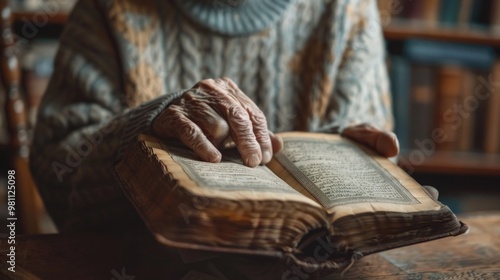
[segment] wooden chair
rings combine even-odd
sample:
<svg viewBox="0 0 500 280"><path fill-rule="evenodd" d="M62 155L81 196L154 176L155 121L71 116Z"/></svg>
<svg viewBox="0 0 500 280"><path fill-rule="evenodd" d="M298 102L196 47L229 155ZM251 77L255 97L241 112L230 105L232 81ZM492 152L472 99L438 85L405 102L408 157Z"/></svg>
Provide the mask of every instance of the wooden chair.
<svg viewBox="0 0 500 280"><path fill-rule="evenodd" d="M0 25L0 84L3 88L2 92L5 96L5 110L8 134L9 134L9 152L10 166L16 172L15 176L16 186L16 216L18 219L17 225L21 225L22 233L30 234L47 232L43 228L42 221L47 220L43 203L41 199L31 175L29 168L29 148L30 140L28 134L27 122L25 105L20 92L21 87L20 80L20 66L15 51L15 41L11 26L11 10L8 5L7 0L0 0L0 10L1 14Z"/></svg>

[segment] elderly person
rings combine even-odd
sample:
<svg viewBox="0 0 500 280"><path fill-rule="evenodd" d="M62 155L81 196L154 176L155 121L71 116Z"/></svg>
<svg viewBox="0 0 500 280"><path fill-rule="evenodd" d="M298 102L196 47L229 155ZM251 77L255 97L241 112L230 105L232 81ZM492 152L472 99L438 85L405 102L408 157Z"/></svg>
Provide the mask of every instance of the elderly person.
<svg viewBox="0 0 500 280"><path fill-rule="evenodd" d="M392 124L387 75L384 62L384 45L375 1L371 0L179 0L175 1L155 0L82 0L77 3L61 37L53 75L40 109L31 156L32 171L48 210L60 231L106 230L129 227L136 222L134 211L122 192L113 172L113 166L129 143L142 133L149 133L162 138L176 138L195 151L202 160L216 162L221 160L220 148L231 139L239 150L245 165L252 167L269 162L273 154L281 149L282 141L271 132L296 130L342 134L371 147L386 156L395 156L398 151L396 136L390 132Z"/></svg>

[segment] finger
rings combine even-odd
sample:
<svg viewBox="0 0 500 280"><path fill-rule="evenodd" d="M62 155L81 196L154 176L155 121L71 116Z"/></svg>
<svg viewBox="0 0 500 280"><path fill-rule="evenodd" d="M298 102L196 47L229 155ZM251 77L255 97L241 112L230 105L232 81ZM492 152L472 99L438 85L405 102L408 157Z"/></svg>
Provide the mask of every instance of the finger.
<svg viewBox="0 0 500 280"><path fill-rule="evenodd" d="M260 110L261 109L256 108L255 110L247 110L251 118L253 130L253 132L258 143L259 143L262 155L262 164L266 164L271 161L273 154L273 146L272 142L267 125L266 119L264 115Z"/></svg>
<svg viewBox="0 0 500 280"><path fill-rule="evenodd" d="M264 126L262 122L263 113L261 116L258 112L252 112L248 110L243 105L237 97L239 89L235 85L230 79L217 79L213 81L209 81L209 85L215 91L219 93L218 97L219 101L217 104L219 113L225 117L230 127L230 133L242 157L244 164L251 167L255 167L261 163L263 158L263 152L265 152L266 160L266 164L272 158L272 145L268 135L267 124L264 117ZM263 126L265 129L265 134L262 133ZM266 143L266 137L268 138Z"/></svg>
<svg viewBox="0 0 500 280"><path fill-rule="evenodd" d="M175 105L170 105L162 115L166 121L165 122L163 128L159 134L165 136L175 137L177 138L188 147L194 151L202 160L210 162L220 162L222 157L220 152L218 150L206 137L201 129L181 112L181 108Z"/></svg>
<svg viewBox="0 0 500 280"><path fill-rule="evenodd" d="M189 112L188 118L197 125L198 125L205 135L210 142L216 147L221 148L225 140L230 137L230 131L229 126L225 119L221 117L218 113L205 103L198 103L195 108L190 107L188 110Z"/></svg>
<svg viewBox="0 0 500 280"><path fill-rule="evenodd" d="M397 155L399 151L399 144L397 138L395 134L391 132L387 132L379 130L369 125L364 124L346 128L341 134L353 140L366 145L370 147L382 155L386 157L392 157Z"/></svg>
<svg viewBox="0 0 500 280"><path fill-rule="evenodd" d="M425 185L426 186L422 186L427 193L433 198L436 200L438 200L439 195L439 191L435 188L434 187Z"/></svg>
<svg viewBox="0 0 500 280"><path fill-rule="evenodd" d="M183 143L194 151L202 160L215 163L220 161L222 157L221 153L218 150L207 138L204 134L202 130L194 123L185 117L179 119L178 128L178 137Z"/></svg>
<svg viewBox="0 0 500 280"><path fill-rule="evenodd" d="M253 101L244 94L241 90L231 79L227 78L221 78L222 82L218 83L229 87L229 92L241 103L242 107L246 110L250 117L256 141L259 143L261 151L262 157L261 164L266 164L271 161L273 153L273 148L272 143L267 125L266 117Z"/></svg>
<svg viewBox="0 0 500 280"><path fill-rule="evenodd" d="M254 167L260 164L262 160L261 148L255 137L251 120L249 115L243 107L239 104L233 104L226 108L225 111L226 119L230 127L231 135L243 159L245 165L252 167Z"/></svg>
<svg viewBox="0 0 500 280"><path fill-rule="evenodd" d="M266 164L272 159L273 151L272 144L267 126L266 118L260 110L254 111L246 109L249 115L252 123L253 133L257 142L259 143L262 156L262 164Z"/></svg>
<svg viewBox="0 0 500 280"><path fill-rule="evenodd" d="M274 134L273 132L269 131L269 135L271 140L272 145L273 153L277 153L281 151L283 149L284 145L283 141L281 137Z"/></svg>

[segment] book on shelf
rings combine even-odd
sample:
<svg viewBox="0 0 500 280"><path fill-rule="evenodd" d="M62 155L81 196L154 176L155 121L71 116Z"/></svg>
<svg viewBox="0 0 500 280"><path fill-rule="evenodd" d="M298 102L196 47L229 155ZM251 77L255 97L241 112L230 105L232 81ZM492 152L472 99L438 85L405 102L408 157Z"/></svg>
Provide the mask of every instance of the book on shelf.
<svg viewBox="0 0 500 280"><path fill-rule="evenodd" d="M438 142L436 145L438 150L448 151L452 151L458 141L458 130L461 124L461 117L454 107L460 104L460 99L462 86L461 82L463 78L463 70L461 67L454 65L446 65L440 67L437 72L438 80L437 88L438 98L435 119L436 127L442 130L444 134L443 140Z"/></svg>
<svg viewBox="0 0 500 280"><path fill-rule="evenodd" d="M394 122L394 132L397 136L399 141L401 151L408 151L410 148L410 112L409 108L410 100L410 73L411 69L410 64L403 56L394 56L390 57L389 64L390 83L393 103L392 101L393 114L395 115Z"/></svg>
<svg viewBox="0 0 500 280"><path fill-rule="evenodd" d="M470 13L474 0L461 0L460 2L459 13L457 23L460 26L465 26L469 23L471 18Z"/></svg>
<svg viewBox="0 0 500 280"><path fill-rule="evenodd" d="M473 27L488 27L490 24L491 20L491 16L492 0L474 0L473 3L471 11L470 20L470 25Z"/></svg>
<svg viewBox="0 0 500 280"><path fill-rule="evenodd" d="M422 1L417 1L422 3L421 14L422 12L421 17L424 23L425 24L432 25L436 25L438 21L439 9L440 4L439 1L433 0L420 0Z"/></svg>
<svg viewBox="0 0 500 280"><path fill-rule="evenodd" d="M181 249L268 256L272 256L283 260L283 270L292 266L316 274L329 273L346 268L358 258L376 252L463 233L468 227L459 221L449 208L436 200L400 168L368 148L337 135L297 132L279 133L285 146L268 165L251 168L244 166L236 148L224 149L221 163L202 162L190 149L175 141L161 141L152 136L142 135L124 151L122 158L114 168L123 190L159 243Z"/></svg>
<svg viewBox="0 0 500 280"><path fill-rule="evenodd" d="M487 139L491 137L491 131L488 131L489 104L491 104L493 88L489 81L488 81L493 69L493 66L491 69L479 71L476 71L476 75L475 88L473 94L475 98L474 98L473 102L465 102L464 105L472 108L471 112L474 116L474 132L472 136L472 147L471 152L478 153L486 153L486 149L485 144Z"/></svg>
<svg viewBox="0 0 500 280"><path fill-rule="evenodd" d="M487 114L486 120L485 129L487 136L485 138L484 149L486 153L500 153L500 62L498 59L494 65L491 77L492 78L490 86L492 87L488 103Z"/></svg>
<svg viewBox="0 0 500 280"><path fill-rule="evenodd" d="M457 140L455 144L454 150L461 152L469 152L473 150L473 137L475 134L475 129L476 127L475 122L476 116L474 111L473 102L477 99L474 95L477 81L477 72L464 68L462 80L460 83L461 88L458 107L459 105L461 109L460 112L456 116L461 122L458 128L457 135Z"/></svg>
<svg viewBox="0 0 500 280"><path fill-rule="evenodd" d="M418 141L422 141L431 137L432 132L435 123L433 118L435 110L436 100L435 79L435 70L433 66L418 64L413 64L411 69L410 110L410 121L409 125L411 128L410 130L411 148L418 148L415 143Z"/></svg>
<svg viewBox="0 0 500 280"><path fill-rule="evenodd" d="M500 31L500 1L494 1L492 5L491 14L491 26L493 31L498 34Z"/></svg>
<svg viewBox="0 0 500 280"><path fill-rule="evenodd" d="M420 18L421 18L423 2L421 1L407 1L403 4L402 8L401 17L410 20L416 20Z"/></svg>
<svg viewBox="0 0 500 280"><path fill-rule="evenodd" d="M448 26L453 26L458 24L458 20L460 12L460 6L462 5L457 5L457 1L455 0L442 0L438 9L439 9L439 19L438 21L442 24ZM438 3L440 2L438 1L434 1Z"/></svg>

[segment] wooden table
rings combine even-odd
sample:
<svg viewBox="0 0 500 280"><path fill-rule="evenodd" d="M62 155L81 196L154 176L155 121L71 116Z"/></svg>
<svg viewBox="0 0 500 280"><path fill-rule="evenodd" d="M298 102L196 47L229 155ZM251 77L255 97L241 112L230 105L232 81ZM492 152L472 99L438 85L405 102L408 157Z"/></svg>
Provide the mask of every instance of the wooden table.
<svg viewBox="0 0 500 280"><path fill-rule="evenodd" d="M193 265L184 265L178 252L158 245L150 236L142 234L127 233L118 235L106 234L78 234L22 236L16 237L16 273L9 272L5 266L9 245L4 237L0 241L1 256L0 279L113 279L117 280L162 279L222 279L217 277L203 278L197 273L201 270L197 266L194 274ZM438 240L388 251L364 257L345 273L342 279L488 279L500 279L500 212L495 212L460 216L462 220L470 226L470 232L465 235ZM247 262L245 268L250 279L262 279L259 275L270 268L270 259L263 258L252 262ZM238 255L228 258L213 259L210 263L238 261ZM209 265L202 268L201 272L213 272L213 268Z"/></svg>
<svg viewBox="0 0 500 280"><path fill-rule="evenodd" d="M500 279L500 212L460 216L461 220L471 228L466 235L432 241L425 243L392 250L368 256L362 259L350 270L346 273L344 279L458 279Z"/></svg>

